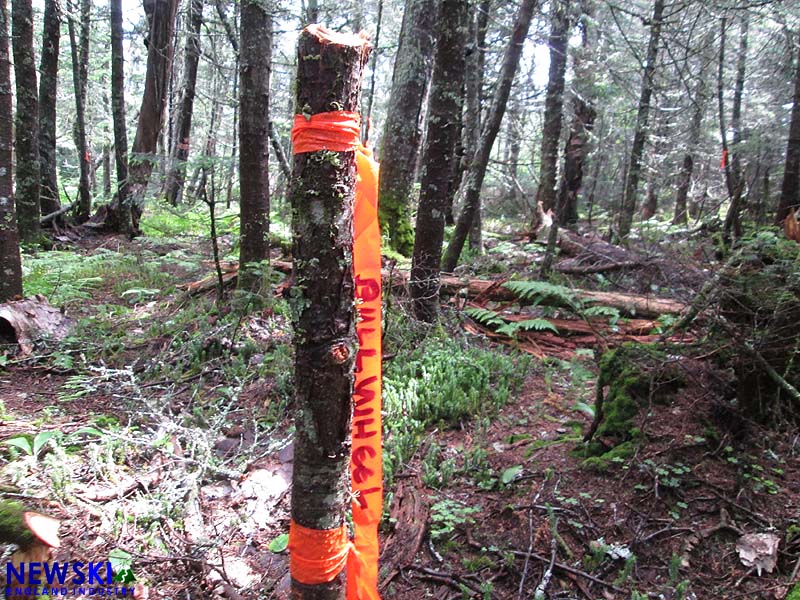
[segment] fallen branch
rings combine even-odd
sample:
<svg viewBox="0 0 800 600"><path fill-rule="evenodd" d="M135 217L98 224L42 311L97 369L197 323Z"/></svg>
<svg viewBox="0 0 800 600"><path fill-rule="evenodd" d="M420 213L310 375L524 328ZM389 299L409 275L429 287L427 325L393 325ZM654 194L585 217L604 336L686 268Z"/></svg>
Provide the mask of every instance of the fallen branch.
<svg viewBox="0 0 800 600"><path fill-rule="evenodd" d="M40 219L40 224L43 225L53 220L71 210L78 204L78 201L74 201L74 202L62 207L56 211L48 214Z"/></svg>

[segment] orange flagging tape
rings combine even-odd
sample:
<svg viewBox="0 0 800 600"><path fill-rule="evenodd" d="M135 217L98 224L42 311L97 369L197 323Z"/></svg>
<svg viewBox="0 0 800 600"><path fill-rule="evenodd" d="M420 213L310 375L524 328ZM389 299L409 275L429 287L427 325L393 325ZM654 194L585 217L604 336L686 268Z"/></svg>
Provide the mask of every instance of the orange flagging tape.
<svg viewBox="0 0 800 600"><path fill-rule="evenodd" d="M331 532L306 529L293 523L290 532L290 547L293 557L297 551L301 557L299 563L291 562L292 577L303 583L313 583L309 579L331 581L344 567L342 556L347 556L347 600L378 600L378 528L382 511L381 391L381 258L377 200L379 168L371 152L360 143L360 117L356 112L334 111L310 116L296 115L292 134L294 154L325 150L341 152L355 150L357 175L355 195L353 264L360 319L357 325L359 348L356 356L352 427L351 478L354 501L352 507L355 535L351 544L339 528ZM325 546L329 539L335 539L337 546ZM315 549L323 547L327 548L321 557Z"/></svg>

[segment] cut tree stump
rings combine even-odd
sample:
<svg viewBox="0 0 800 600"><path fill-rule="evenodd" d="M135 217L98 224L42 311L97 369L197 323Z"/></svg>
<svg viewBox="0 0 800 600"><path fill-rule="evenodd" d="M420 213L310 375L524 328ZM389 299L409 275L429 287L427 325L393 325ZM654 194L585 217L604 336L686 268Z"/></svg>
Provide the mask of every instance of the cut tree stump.
<svg viewBox="0 0 800 600"><path fill-rule="evenodd" d="M47 299L40 294L32 297L0 304L0 342L15 343L19 345L23 356L30 354L33 350L34 341L47 337L58 340L65 338L74 322L58 309L50 305Z"/></svg>
<svg viewBox="0 0 800 600"><path fill-rule="evenodd" d="M17 546L17 549L8 560L19 572L21 564L37 563L44 563L50 561L51 549L61 547L58 532L60 521L54 518L28 509L18 501L0 501L0 542ZM18 582L5 582L7 570L4 569L0 577L3 589ZM16 594L12 593L7 594L6 598L25 598L31 595ZM30 583L26 577L26 582L15 587L27 588Z"/></svg>

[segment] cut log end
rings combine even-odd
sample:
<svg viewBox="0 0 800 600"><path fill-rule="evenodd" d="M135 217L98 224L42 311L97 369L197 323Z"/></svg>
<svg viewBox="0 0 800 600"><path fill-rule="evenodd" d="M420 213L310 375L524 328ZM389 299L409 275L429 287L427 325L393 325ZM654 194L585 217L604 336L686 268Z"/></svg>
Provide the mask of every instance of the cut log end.
<svg viewBox="0 0 800 600"><path fill-rule="evenodd" d="M305 31L317 38L322 43L328 43L343 46L358 47L363 46L368 49L372 48L369 38L366 32L354 33L345 33L332 31L318 24L313 24L306 27Z"/></svg>
<svg viewBox="0 0 800 600"><path fill-rule="evenodd" d="M37 539L46 545L52 548L59 548L61 544L58 534L60 524L59 520L42 514L30 511L23 512L23 521Z"/></svg>

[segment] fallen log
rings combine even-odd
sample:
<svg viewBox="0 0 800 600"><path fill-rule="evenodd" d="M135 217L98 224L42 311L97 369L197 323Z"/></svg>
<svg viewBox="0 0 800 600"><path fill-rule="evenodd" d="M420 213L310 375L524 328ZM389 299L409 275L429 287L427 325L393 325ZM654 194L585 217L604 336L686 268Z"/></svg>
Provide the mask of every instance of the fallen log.
<svg viewBox="0 0 800 600"><path fill-rule="evenodd" d="M46 298L40 294L32 297L0 304L0 340L18 344L23 356L30 354L33 350L34 341L46 337L63 340L74 322L57 308L50 305Z"/></svg>
<svg viewBox="0 0 800 600"><path fill-rule="evenodd" d="M585 301L589 301L615 308L626 315L647 318L656 318L663 314L680 314L689 306L676 300L634 294L574 289L575 295ZM442 275L440 279L441 293L495 301L516 301L520 300L511 291L502 286L505 280L468 279L449 275ZM216 285L216 274L180 287L193 295L213 289ZM391 281L393 288L402 288L407 285L409 273L402 271L383 269L383 281ZM226 284L234 284L238 275L238 263L228 262L223 267L223 279ZM284 273L291 273L292 263L287 261L271 261L271 268Z"/></svg>

